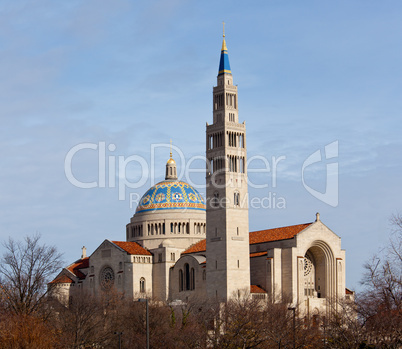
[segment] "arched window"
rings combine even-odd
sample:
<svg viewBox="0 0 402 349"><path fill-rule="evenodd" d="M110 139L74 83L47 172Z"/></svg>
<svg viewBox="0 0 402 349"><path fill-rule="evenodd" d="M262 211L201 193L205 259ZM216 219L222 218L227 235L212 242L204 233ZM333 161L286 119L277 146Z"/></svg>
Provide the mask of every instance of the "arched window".
<svg viewBox="0 0 402 349"><path fill-rule="evenodd" d="M195 288L195 272L194 268L191 268L190 279L190 290L194 290Z"/></svg>
<svg viewBox="0 0 402 349"><path fill-rule="evenodd" d="M190 290L190 271L189 264L186 263L184 267L185 269L185 290Z"/></svg>
<svg viewBox="0 0 402 349"><path fill-rule="evenodd" d="M181 268L179 271L179 292L183 291L183 271Z"/></svg>
<svg viewBox="0 0 402 349"><path fill-rule="evenodd" d="M240 194L237 192L235 192L234 195L234 204L235 208L237 206L239 206L240 198Z"/></svg>
<svg viewBox="0 0 402 349"><path fill-rule="evenodd" d="M145 283L145 278L142 277L140 280L140 293L145 293L146 286Z"/></svg>
<svg viewBox="0 0 402 349"><path fill-rule="evenodd" d="M215 191L214 196L212 200L212 206L214 207L218 207L219 205L219 194L220 193L216 192Z"/></svg>

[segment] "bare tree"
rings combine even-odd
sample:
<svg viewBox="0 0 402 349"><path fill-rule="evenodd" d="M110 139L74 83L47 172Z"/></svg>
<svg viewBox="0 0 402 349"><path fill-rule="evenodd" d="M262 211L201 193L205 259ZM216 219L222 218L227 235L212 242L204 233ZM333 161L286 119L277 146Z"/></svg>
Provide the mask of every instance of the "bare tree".
<svg viewBox="0 0 402 349"><path fill-rule="evenodd" d="M222 308L222 320L224 320L223 329L224 330L220 339L218 347L223 348L259 348L265 340L265 334L263 330L265 329L263 311L264 313L264 303L257 299L246 293L245 295L230 299L228 303L224 304Z"/></svg>
<svg viewBox="0 0 402 349"><path fill-rule="evenodd" d="M113 341L113 325L117 322L116 303L120 302L117 294L103 294L100 296L96 296L84 291L78 290L72 298L67 306L56 301L52 304L53 314L53 323L57 328L60 335L59 340L62 348L69 348L74 349L94 347L104 347L110 348Z"/></svg>
<svg viewBox="0 0 402 349"><path fill-rule="evenodd" d="M11 314L0 314L0 348L4 349L27 348L56 349L60 347L59 345L58 334L52 324L46 322L42 319L33 315Z"/></svg>
<svg viewBox="0 0 402 349"><path fill-rule="evenodd" d="M51 278L60 268L62 264L61 255L55 247L40 244L40 234L32 236L26 236L23 241L17 241L11 238L3 244L5 251L0 260L0 273L1 301L4 308L16 314L23 314L28 315L37 311L42 304L47 293L46 285Z"/></svg>
<svg viewBox="0 0 402 349"><path fill-rule="evenodd" d="M358 315L358 303L351 299L328 299L327 302L328 311L326 315L330 315L322 319L322 325L323 345L326 348L341 349L355 349L364 348L365 332L363 324Z"/></svg>
<svg viewBox="0 0 402 349"><path fill-rule="evenodd" d="M391 221L394 229L388 246L370 260L365 265L366 272L364 276L363 283L365 289L357 298L358 311L366 333L366 341L385 348L399 348L402 344L402 239L402 218L401 214L392 216Z"/></svg>

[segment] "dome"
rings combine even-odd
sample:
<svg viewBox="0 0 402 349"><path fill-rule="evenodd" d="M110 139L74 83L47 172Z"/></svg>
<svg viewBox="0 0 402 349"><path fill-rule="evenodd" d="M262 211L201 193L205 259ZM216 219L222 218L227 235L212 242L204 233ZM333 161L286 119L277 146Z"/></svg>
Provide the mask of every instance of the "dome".
<svg viewBox="0 0 402 349"><path fill-rule="evenodd" d="M173 158L169 158L169 160L167 162L168 165L172 164L176 164L175 160Z"/></svg>
<svg viewBox="0 0 402 349"><path fill-rule="evenodd" d="M166 180L156 184L147 191L142 197L136 210L136 213L151 211L155 211L177 209L188 209L205 211L206 207L203 199L196 189L195 189L189 184L182 181L166 181Z"/></svg>

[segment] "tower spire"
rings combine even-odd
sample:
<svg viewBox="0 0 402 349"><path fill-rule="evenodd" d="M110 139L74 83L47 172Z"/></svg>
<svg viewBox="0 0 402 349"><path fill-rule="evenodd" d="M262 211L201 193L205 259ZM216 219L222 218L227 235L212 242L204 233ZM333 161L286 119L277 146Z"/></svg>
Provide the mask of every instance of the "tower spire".
<svg viewBox="0 0 402 349"><path fill-rule="evenodd" d="M231 70L228 56L228 52L225 39L225 22L223 22L223 39L222 44L220 61L218 75L219 76L223 74L231 74Z"/></svg>

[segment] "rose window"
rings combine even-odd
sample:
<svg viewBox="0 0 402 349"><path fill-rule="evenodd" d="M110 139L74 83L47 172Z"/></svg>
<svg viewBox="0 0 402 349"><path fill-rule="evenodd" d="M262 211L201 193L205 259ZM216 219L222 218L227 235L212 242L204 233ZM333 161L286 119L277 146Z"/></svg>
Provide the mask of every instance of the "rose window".
<svg viewBox="0 0 402 349"><path fill-rule="evenodd" d="M309 256L307 255L305 255L304 260L304 276L306 276L310 274L313 268L313 264Z"/></svg>
<svg viewBox="0 0 402 349"><path fill-rule="evenodd" d="M113 286L114 282L114 273L112 268L108 267L107 267L103 269L101 273L100 282L102 287L107 290L111 288Z"/></svg>

